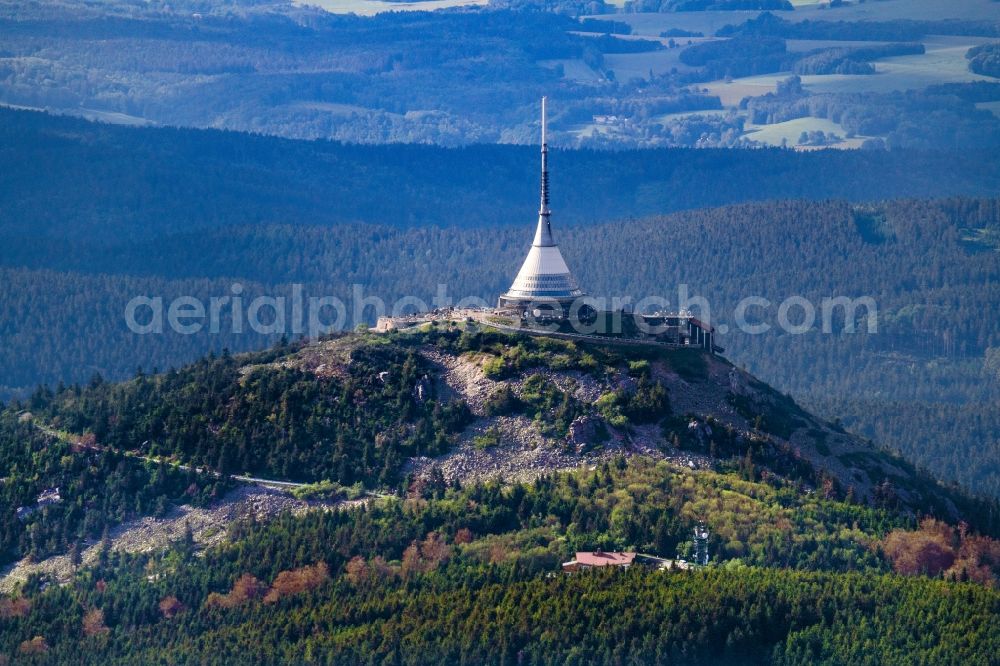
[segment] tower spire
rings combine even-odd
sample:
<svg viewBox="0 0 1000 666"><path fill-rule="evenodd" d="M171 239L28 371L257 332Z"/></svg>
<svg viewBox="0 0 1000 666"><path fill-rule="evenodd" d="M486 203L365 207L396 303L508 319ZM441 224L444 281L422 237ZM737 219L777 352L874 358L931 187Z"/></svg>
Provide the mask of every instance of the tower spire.
<svg viewBox="0 0 1000 666"><path fill-rule="evenodd" d="M541 107L541 188L539 218L533 245L545 247L555 245L551 231L549 201L549 179L547 158L548 154L547 143L547 126L546 107L547 97L543 96Z"/></svg>

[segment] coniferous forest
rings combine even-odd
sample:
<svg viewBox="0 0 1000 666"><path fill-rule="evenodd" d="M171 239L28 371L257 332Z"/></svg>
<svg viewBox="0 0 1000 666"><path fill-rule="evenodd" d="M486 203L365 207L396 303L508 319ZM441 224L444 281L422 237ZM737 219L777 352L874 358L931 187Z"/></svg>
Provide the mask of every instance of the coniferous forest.
<svg viewBox="0 0 1000 666"><path fill-rule="evenodd" d="M32 583L0 607L5 617L0 648L18 662L73 663L83 655L103 663L253 662L478 663L672 662L805 664L810 663L989 663L997 646L992 621L1000 610L1000 597L987 583L1000 564L1000 542L956 533L932 520L917 524L892 512L800 495L796 491L722 475L690 474L654 464L622 461L593 470L559 475L507 488L495 483L461 489L430 489L424 497L377 502L362 510L314 513L265 525L235 524L230 527L231 543L196 557L183 539L167 552L136 556L103 553L97 565L80 570L70 586L41 588ZM597 571L571 575L551 573L576 549L635 547L665 553L689 549L688 530L705 502L712 505L713 550L725 564L697 571ZM954 565L946 571L928 552L947 552Z"/></svg>

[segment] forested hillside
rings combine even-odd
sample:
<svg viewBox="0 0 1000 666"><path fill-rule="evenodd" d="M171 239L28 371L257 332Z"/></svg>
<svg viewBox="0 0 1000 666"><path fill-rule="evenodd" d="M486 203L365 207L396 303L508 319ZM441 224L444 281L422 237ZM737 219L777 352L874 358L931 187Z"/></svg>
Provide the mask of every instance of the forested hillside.
<svg viewBox="0 0 1000 666"><path fill-rule="evenodd" d="M720 359L700 350L605 346L502 333L454 324L392 334L346 334L315 343L281 344L265 352L210 357L183 368L114 384L96 378L87 384L40 390L8 407L0 421L0 453L7 462L1 562L59 554L96 538L101 530L141 515L164 515L171 505L217 499L229 473L318 484L331 490L350 488L400 495L437 495L448 486L475 479L541 474L553 469L607 462L609 456L638 454L683 461L695 456L711 468L802 489L815 488L825 498L867 504L905 516L930 515L989 534L1000 534L1000 507L994 502L977 500L799 408L793 401ZM551 452L534 464L518 462L525 450ZM42 504L47 489L61 488L63 497L53 505ZM484 467L476 452L489 450L492 462ZM732 556L747 556L743 547L730 544ZM115 488L99 501L101 491Z"/></svg>
<svg viewBox="0 0 1000 666"><path fill-rule="evenodd" d="M203 505L222 496L232 485L226 480L128 458L119 451L83 449L39 429L29 420L10 410L4 410L0 415L0 504L0 561L4 564L23 556L38 560L69 551L79 554L86 542L101 538L110 529L127 519L140 515L162 516L176 503ZM59 501L35 511L37 497L54 488L59 495Z"/></svg>
<svg viewBox="0 0 1000 666"><path fill-rule="evenodd" d="M571 456L553 464L575 466L604 451L646 451L668 456L703 455L738 468L745 478L781 476L792 484L822 488L825 498L846 497L891 509L966 520L977 529L992 532L998 529L997 507L971 499L803 412L789 399L739 373L727 363L694 350L620 349L449 328L391 336L347 335L312 344L280 345L268 351L208 358L176 371L111 385L96 378L86 385L41 389L0 413L0 453L5 461L0 563L27 557L34 560L76 549L117 524L143 515L163 516L177 503L200 504L219 497L229 473L397 493L436 492L445 488L446 477L423 464L458 450L495 450L500 456L526 443ZM479 395L458 390L448 369L456 364L483 375ZM62 489L54 505L42 501L51 488ZM705 434L692 433L689 423L705 422ZM452 483L463 478L449 471Z"/></svg>
<svg viewBox="0 0 1000 666"><path fill-rule="evenodd" d="M606 346L507 334L455 322L388 334L354 334L235 356L228 354L160 375L43 390L0 411L3 561L21 558L22 578L0 569L0 659L9 664L200 662L542 663L694 660L705 664L909 663L914 660L987 664L998 645L990 623L1000 610L1000 505L975 500L815 418L770 388L701 350ZM144 541L130 547L109 537L125 528L147 534L179 505L233 503L231 470L319 481L292 492L325 501L264 521L258 511L213 526L211 547L187 525L167 547ZM471 421L495 425L505 419L544 435L537 447L578 453L568 472L536 467L527 482L444 477L439 467ZM630 551L683 562L673 568L562 572L560 565L582 550ZM473 436L472 447L516 457L519 442L491 427L492 441ZM484 373L477 400L453 382L472 367ZM694 565L694 526L707 530L708 565ZM583 417L604 423L589 438L571 434ZM65 551L69 562L62 571L33 564ZM430 460L431 472L416 473L410 463Z"/></svg>
<svg viewBox="0 0 1000 666"><path fill-rule="evenodd" d="M930 520L918 526L889 512L801 494L793 488L742 480L731 474L697 473L642 461L621 462L505 488L497 483L441 491L428 497L378 502L361 511L318 511L268 524L234 524L228 533L232 541L196 558L192 543L182 541L168 551L133 556L107 552L96 566L79 570L72 584L44 589L38 579L1 603L0 651L16 663L78 663L81 658L104 663L176 662L194 659L204 663L337 661L383 663L560 663L609 662L673 663L677 659L709 664L906 663L989 663L998 645L990 624L1000 610L1000 596L986 585L1000 564L998 543ZM693 571L598 571L566 576L557 569L575 550L635 548L667 556L691 552L690 530L699 518L710 522L713 566Z"/></svg>

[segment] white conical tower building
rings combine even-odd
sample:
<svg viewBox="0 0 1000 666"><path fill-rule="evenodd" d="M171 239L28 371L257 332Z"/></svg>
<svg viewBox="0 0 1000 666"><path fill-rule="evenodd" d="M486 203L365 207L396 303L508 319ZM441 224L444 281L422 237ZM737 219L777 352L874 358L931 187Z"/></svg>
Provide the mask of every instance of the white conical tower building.
<svg viewBox="0 0 1000 666"><path fill-rule="evenodd" d="M532 245L526 258L510 289L500 297L499 304L501 308L526 306L530 304L557 304L566 307L584 294L565 262L552 234L549 204L546 126L546 98L542 97L541 170L541 199L537 227Z"/></svg>

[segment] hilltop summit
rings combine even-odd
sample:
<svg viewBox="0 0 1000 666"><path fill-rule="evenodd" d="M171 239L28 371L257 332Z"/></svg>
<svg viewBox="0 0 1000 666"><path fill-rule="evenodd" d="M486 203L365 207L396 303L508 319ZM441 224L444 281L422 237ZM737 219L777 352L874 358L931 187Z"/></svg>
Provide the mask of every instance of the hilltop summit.
<svg viewBox="0 0 1000 666"><path fill-rule="evenodd" d="M898 507L914 513L980 522L993 518L973 515L963 495L915 470L912 465L804 411L791 400L719 356L698 348L603 344L520 335L453 321L428 324L402 332L345 334L316 342L281 346L265 352L208 358L187 368L116 384L99 384L34 395L29 406L36 419L71 433L90 433L97 446L171 458L220 472L301 482L330 481L409 495L428 482L463 483L493 479L525 480L556 471L634 456L665 460L687 468L736 471L751 479L780 479L827 495Z"/></svg>

